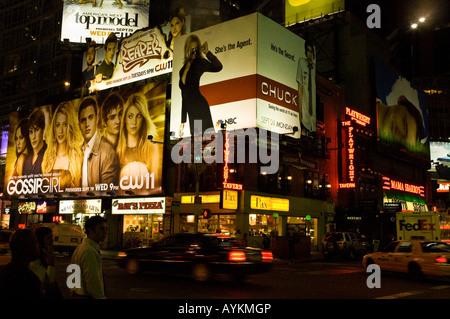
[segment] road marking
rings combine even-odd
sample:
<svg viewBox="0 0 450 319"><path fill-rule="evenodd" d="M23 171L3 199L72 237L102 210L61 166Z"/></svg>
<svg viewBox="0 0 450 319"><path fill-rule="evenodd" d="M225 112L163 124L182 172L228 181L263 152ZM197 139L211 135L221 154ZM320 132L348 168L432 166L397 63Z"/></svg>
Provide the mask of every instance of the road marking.
<svg viewBox="0 0 450 319"><path fill-rule="evenodd" d="M376 298L374 299L395 299L409 296L417 294L423 293L427 290L419 290L415 291L412 291L395 294L386 296L384 296Z"/></svg>
<svg viewBox="0 0 450 319"><path fill-rule="evenodd" d="M429 289L438 290L446 289L450 288L450 286L448 285L443 285L439 286L432 287Z"/></svg>

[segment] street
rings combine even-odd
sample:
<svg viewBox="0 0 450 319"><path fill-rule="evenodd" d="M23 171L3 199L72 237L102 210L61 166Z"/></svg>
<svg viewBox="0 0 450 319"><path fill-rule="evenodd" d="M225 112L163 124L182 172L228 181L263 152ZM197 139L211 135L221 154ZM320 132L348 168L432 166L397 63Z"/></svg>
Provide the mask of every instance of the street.
<svg viewBox="0 0 450 319"><path fill-rule="evenodd" d="M272 270L268 273L249 276L244 282L234 282L227 277L219 278L211 282L206 283L196 282L189 277L146 272L136 276L129 275L111 259L103 259L103 266L107 298L113 299L260 299L437 299L450 298L450 280L440 280L433 278L428 278L421 282L415 282L405 275L381 272L381 288L368 288L366 282L370 274L363 271L360 260L350 261L337 259L328 261L324 260L290 263L278 260L274 262ZM67 277L66 268L69 263L69 257L57 257L57 269L56 278L65 296L69 296L65 282Z"/></svg>

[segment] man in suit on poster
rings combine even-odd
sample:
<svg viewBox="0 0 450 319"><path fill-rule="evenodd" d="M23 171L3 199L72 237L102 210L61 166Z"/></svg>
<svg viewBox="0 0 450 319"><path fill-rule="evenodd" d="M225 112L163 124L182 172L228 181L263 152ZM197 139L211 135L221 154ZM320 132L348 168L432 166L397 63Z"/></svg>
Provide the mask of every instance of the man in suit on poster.
<svg viewBox="0 0 450 319"><path fill-rule="evenodd" d="M79 107L78 114L79 123L82 134L84 138L83 149L84 155L82 169L82 185L83 189L95 190L95 184L107 184L109 189L110 184L118 185L118 180L120 169L119 161L116 153L112 145L103 137L99 133L97 127L98 122L97 109L97 103L95 99L91 97L86 97L81 103Z"/></svg>

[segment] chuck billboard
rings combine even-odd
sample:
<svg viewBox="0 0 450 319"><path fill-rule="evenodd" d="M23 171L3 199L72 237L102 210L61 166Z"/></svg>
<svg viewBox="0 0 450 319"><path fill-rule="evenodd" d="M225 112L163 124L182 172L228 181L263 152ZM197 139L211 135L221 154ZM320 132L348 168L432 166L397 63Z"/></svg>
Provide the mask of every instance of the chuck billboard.
<svg viewBox="0 0 450 319"><path fill-rule="evenodd" d="M28 116L22 113L14 112L10 114L10 128L5 171L5 194L21 198L40 195L52 197L113 195L118 194L139 195L158 194L162 193L162 167L163 145L151 143L147 137L152 134L155 140L163 140L164 134L166 82L155 82L141 87L128 88L64 102L54 105L46 105L34 108Z"/></svg>
<svg viewBox="0 0 450 319"><path fill-rule="evenodd" d="M64 0L63 14L62 19L61 41L67 38L70 42L77 43L84 43L90 39L100 44L104 43L110 33L115 33L118 38L123 38L133 33L138 30L149 26L149 0L135 0L131 1L125 0Z"/></svg>
<svg viewBox="0 0 450 319"><path fill-rule="evenodd" d="M308 73L315 74L315 60L312 56L313 69L301 69L300 64L306 61L305 41L293 33L260 14L256 13L181 36L175 39L173 61L171 118L170 129L174 138L193 135L195 120L201 120L202 132L208 128L221 129L221 124L226 124L227 130L233 130L257 127L283 134L292 133L294 125L299 128L302 116L301 97L300 89L307 97L312 96L312 104L304 118L310 121L304 126L315 130L315 91L309 95L305 84L308 79ZM295 132L294 138L300 137L300 132Z"/></svg>

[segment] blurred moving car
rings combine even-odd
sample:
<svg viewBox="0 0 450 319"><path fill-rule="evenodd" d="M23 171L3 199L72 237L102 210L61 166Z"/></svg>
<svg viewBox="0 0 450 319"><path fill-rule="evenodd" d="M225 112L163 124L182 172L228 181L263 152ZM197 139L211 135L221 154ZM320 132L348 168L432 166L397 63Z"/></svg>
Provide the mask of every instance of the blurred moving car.
<svg viewBox="0 0 450 319"><path fill-rule="evenodd" d="M40 227L45 226L51 228L53 232L54 242L54 250L60 253L65 252L69 253L70 256L79 244L83 241L84 236L82 230L80 226L76 224L56 223L41 223L33 225L34 231Z"/></svg>
<svg viewBox="0 0 450 319"><path fill-rule="evenodd" d="M326 258L332 255L343 255L347 256L351 259L355 259L357 255L362 256L366 254L371 251L371 246L367 241L362 239L358 233L350 232L327 232L322 241L322 252Z"/></svg>
<svg viewBox="0 0 450 319"><path fill-rule="evenodd" d="M217 274L233 275L233 279L240 280L244 279L246 275L264 272L268 271L273 258L272 252L248 247L238 247L233 238L215 234L203 234L183 233L168 236L148 247L134 248L118 253L118 263L130 274L135 275L144 270L185 274L190 274L196 281L207 281Z"/></svg>
<svg viewBox="0 0 450 319"><path fill-rule="evenodd" d="M0 230L0 254L6 254L10 253L9 240L13 232L14 231L8 230Z"/></svg>
<svg viewBox="0 0 450 319"><path fill-rule="evenodd" d="M381 270L396 272L408 273L414 279L420 279L426 276L450 276L450 245L444 242L438 241L404 240L399 241L395 241L389 244L381 251L368 254L364 256L362 263L365 270L369 264L377 264Z"/></svg>

